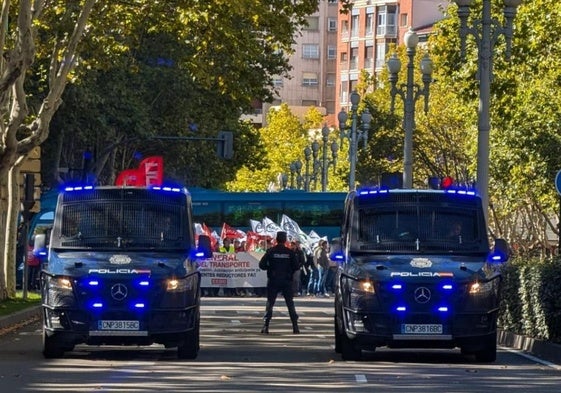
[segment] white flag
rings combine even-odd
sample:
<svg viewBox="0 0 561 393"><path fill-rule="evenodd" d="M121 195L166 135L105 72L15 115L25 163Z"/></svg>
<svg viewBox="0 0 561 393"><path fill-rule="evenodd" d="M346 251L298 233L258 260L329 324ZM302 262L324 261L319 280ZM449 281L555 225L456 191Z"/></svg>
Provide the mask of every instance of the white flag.
<svg viewBox="0 0 561 393"><path fill-rule="evenodd" d="M263 220L263 222L264 234L274 238L276 237L277 232L282 231L284 230L277 224L272 220L267 217L266 216Z"/></svg>
<svg viewBox="0 0 561 393"><path fill-rule="evenodd" d="M259 235L265 235L265 230L262 222L256 220L250 219L250 225L252 229L253 232Z"/></svg>

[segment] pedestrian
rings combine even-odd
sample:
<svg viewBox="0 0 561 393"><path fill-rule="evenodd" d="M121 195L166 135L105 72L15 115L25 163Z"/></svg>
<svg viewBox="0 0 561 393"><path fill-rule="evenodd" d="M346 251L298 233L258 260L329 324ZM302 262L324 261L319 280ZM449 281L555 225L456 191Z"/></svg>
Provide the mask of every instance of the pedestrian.
<svg viewBox="0 0 561 393"><path fill-rule="evenodd" d="M326 240L321 240L320 243L317 260L318 262L318 282L316 292L316 296L329 296L326 289L326 285L327 275L329 267L329 258L327 253L328 243Z"/></svg>
<svg viewBox="0 0 561 393"><path fill-rule="evenodd" d="M292 324L294 334L300 333L297 322L298 318L294 303L293 294L293 273L299 269L298 261L296 255L290 248L286 247L287 233L283 231L278 231L276 237L277 244L268 250L259 262L260 269L267 271L267 300L263 326L261 333L268 334L270 321L272 317L274 305L279 292L281 292L284 298Z"/></svg>
<svg viewBox="0 0 561 393"><path fill-rule="evenodd" d="M41 261L39 257L34 253L34 247L35 235L33 235L28 246L28 249L26 258L26 262L28 266L28 280L27 284L28 290L40 290L40 279Z"/></svg>
<svg viewBox="0 0 561 393"><path fill-rule="evenodd" d="M297 257L299 268L298 270L294 272L293 281L293 290L294 296L302 296L302 278L301 278L304 267L306 260L304 252L301 247L299 240L293 240L291 243L291 248L295 253Z"/></svg>

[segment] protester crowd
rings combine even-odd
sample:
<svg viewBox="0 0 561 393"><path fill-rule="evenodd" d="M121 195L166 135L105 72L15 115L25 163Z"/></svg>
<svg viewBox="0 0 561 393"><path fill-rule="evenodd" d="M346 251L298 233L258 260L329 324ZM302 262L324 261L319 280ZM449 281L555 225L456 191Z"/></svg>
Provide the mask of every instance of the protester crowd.
<svg viewBox="0 0 561 393"><path fill-rule="evenodd" d="M299 240L295 239L284 243L296 254L299 268L294 273L292 281L293 296L298 297L306 296L311 297L326 297L333 296L335 288L335 275L337 268L337 264L329 259L329 244L327 240L322 239L310 249L304 248ZM216 288L203 288L203 296L266 296L265 287L224 288ZM215 243L213 251L219 253L232 253L249 251L246 241L227 237ZM276 240L263 239L250 251L264 252L277 245Z"/></svg>

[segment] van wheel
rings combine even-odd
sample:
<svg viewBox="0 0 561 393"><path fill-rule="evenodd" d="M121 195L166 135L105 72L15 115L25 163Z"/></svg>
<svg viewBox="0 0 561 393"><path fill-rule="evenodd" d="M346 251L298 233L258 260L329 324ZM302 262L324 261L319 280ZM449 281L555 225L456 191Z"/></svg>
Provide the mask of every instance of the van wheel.
<svg viewBox="0 0 561 393"><path fill-rule="evenodd" d="M335 348L335 352L337 353L341 353L342 349L341 350L341 345L342 335L340 331L339 330L337 323L337 317L334 317L334 328Z"/></svg>
<svg viewBox="0 0 561 393"><path fill-rule="evenodd" d="M199 322L197 322L195 329L184 334L184 339L182 343L178 346L177 351L177 357L180 359L188 359L192 360L197 358L199 349Z"/></svg>
<svg viewBox="0 0 561 393"><path fill-rule="evenodd" d="M350 361L358 361L362 359L362 350L355 345L354 340L348 338L346 333L341 333L341 355L343 360Z"/></svg>
<svg viewBox="0 0 561 393"><path fill-rule="evenodd" d="M496 352L497 350L496 337L496 333L487 338L487 342L486 346L483 350L475 352L475 358L477 362L490 363L495 362L497 356Z"/></svg>
<svg viewBox="0 0 561 393"><path fill-rule="evenodd" d="M55 335L49 336L45 330L43 330L43 356L47 359L61 358L64 354L64 348L61 342L57 339Z"/></svg>

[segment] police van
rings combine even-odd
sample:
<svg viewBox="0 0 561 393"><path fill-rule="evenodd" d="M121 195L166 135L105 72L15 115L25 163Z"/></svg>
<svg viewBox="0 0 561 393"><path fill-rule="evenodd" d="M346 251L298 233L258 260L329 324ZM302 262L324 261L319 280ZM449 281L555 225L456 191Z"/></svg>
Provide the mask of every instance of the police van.
<svg viewBox="0 0 561 393"><path fill-rule="evenodd" d="M108 187L69 187L59 194L50 238L47 261L42 273L43 353L46 358L56 358L73 349L76 344L103 345L147 345L159 343L169 347L177 347L178 358L196 359L199 349L200 302L200 273L197 267L197 259L211 257L209 238L201 235L198 248L195 244L190 195L185 189L174 187ZM36 240L35 248L41 248L41 241Z"/></svg>
<svg viewBox="0 0 561 393"><path fill-rule="evenodd" d="M508 259L508 249L505 240L495 239L494 250L490 251L486 223L481 198L471 191L455 189L441 190L373 189L350 192L347 198L339 248L336 245L332 258L340 262L336 280L335 311L335 350L346 360L360 360L364 349L372 351L377 347L404 348L460 348L463 354L473 354L478 362L492 362L496 360L497 319L501 283L500 264Z"/></svg>

